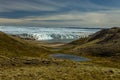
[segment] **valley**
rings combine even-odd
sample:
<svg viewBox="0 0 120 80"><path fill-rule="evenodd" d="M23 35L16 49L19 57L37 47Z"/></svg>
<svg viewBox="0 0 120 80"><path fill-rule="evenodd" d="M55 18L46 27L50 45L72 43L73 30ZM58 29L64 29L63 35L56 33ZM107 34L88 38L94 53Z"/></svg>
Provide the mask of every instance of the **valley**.
<svg viewBox="0 0 120 80"><path fill-rule="evenodd" d="M118 28L114 27L114 28L102 30L88 37L84 37L72 42L64 44L62 43L49 43L32 40L25 40L14 36L8 35L2 32L0 32L0 80L119 80L120 78L120 54L119 56L120 50L120 28ZM64 59L51 57L48 56L52 54L56 54L58 53L62 53L68 55L74 55L79 56L90 59L92 60L84 61L75 61L67 59Z"/></svg>

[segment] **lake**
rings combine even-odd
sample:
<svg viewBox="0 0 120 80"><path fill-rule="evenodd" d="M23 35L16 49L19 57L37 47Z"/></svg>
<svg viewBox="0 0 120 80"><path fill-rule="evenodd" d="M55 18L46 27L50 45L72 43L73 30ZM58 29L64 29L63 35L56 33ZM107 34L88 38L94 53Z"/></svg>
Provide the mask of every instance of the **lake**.
<svg viewBox="0 0 120 80"><path fill-rule="evenodd" d="M75 55L68 54L56 53L58 54L53 54L49 55L50 57L58 59L63 59L75 61L86 61L90 60L90 59L82 57Z"/></svg>

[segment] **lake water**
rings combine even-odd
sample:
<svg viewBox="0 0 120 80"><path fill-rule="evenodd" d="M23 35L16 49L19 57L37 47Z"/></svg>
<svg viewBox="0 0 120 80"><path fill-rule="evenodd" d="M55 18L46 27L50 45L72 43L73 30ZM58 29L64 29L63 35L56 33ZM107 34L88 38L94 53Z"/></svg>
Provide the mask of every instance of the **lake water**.
<svg viewBox="0 0 120 80"><path fill-rule="evenodd" d="M90 59L78 56L74 55L66 54L56 53L58 54L53 54L49 55L50 57L58 59L63 59L75 61L86 61L90 60Z"/></svg>

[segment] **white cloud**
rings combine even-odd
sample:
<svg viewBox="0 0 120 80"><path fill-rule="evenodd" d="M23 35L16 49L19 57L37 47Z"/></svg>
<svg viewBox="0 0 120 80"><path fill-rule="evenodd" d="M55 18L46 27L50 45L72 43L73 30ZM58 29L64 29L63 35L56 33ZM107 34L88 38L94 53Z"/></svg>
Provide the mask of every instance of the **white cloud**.
<svg viewBox="0 0 120 80"><path fill-rule="evenodd" d="M10 19L4 18L0 18L0 23L11 23L22 22L24 20L20 19Z"/></svg>
<svg viewBox="0 0 120 80"><path fill-rule="evenodd" d="M34 16L32 17L21 18L25 21L30 22L32 23L32 21L37 21L33 23L35 23L45 24L44 23L49 25L50 24L54 24L58 25L56 24L63 25L72 25L87 26L109 26L107 25L112 26L117 26L115 25L119 26L120 24L120 15L119 17L120 11L118 10L119 11L110 10L112 11L98 12L90 12L86 13L80 12L73 12L62 14L49 16L45 17L47 16L42 17L44 16L40 17L41 16L37 17L39 16L35 17ZM58 22L52 22L52 20L55 21L55 20ZM51 19L51 22L47 22L48 20L50 21ZM61 22L62 21L63 19L63 22ZM59 21L60 19L60 22Z"/></svg>
<svg viewBox="0 0 120 80"><path fill-rule="evenodd" d="M80 12L72 12L64 14L49 16L45 17L47 16L42 17L44 16L40 17L41 16L33 17L29 17L18 19L10 19L0 18L0 23L6 22L7 23L18 23L25 24L23 23L30 24L34 24L39 25L37 24L46 25L67 25L65 26L69 25L84 26L96 27L97 26L104 26L102 27L107 26L105 27L109 26L107 27L116 26L120 26L120 15L119 17L120 11L118 10L110 10L112 11L100 12L90 12L86 13ZM54 21L56 20L57 22ZM53 23L52 21L53 19ZM59 21L60 19L60 23Z"/></svg>
<svg viewBox="0 0 120 80"><path fill-rule="evenodd" d="M6 12L18 10L25 11L55 11L60 8L56 7L55 7L51 5L47 5L41 4L38 0L38 4L37 2L33 3L35 2L26 1L28 0L24 0L20 1L22 0L19 0L15 1L4 1L0 3L0 12Z"/></svg>

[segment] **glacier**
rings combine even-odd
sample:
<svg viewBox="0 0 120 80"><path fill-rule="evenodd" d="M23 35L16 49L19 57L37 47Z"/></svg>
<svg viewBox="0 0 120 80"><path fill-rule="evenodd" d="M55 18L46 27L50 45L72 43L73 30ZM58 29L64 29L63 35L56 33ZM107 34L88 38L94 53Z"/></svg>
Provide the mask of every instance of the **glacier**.
<svg viewBox="0 0 120 80"><path fill-rule="evenodd" d="M16 35L23 38L29 38L34 39L39 41L42 40L59 40L57 41L62 40L73 39L73 40L77 39L81 37L87 37L87 36L92 34L98 31L99 30L101 29L96 29L90 28L92 29L88 28L72 27L73 28L69 27L33 27L17 26L0 26L0 31L2 31L12 35Z"/></svg>

